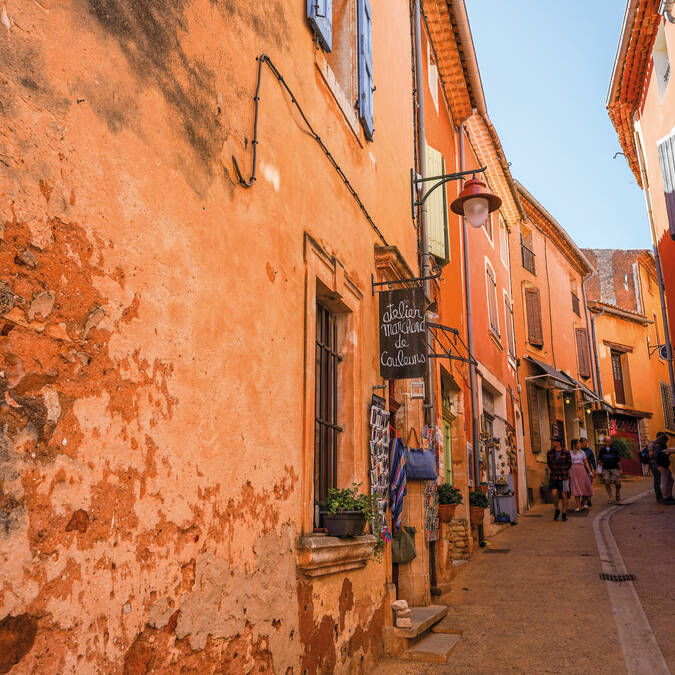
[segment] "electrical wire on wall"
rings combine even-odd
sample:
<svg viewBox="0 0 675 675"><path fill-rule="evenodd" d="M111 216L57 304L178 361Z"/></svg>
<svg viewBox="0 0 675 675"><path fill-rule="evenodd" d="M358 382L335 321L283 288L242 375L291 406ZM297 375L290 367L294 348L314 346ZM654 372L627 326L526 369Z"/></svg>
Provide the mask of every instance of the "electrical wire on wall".
<svg viewBox="0 0 675 675"><path fill-rule="evenodd" d="M292 91L281 74L268 56L264 53L255 59L258 61L258 70L255 94L253 98L255 111L254 116L254 130L252 144L253 148L252 157L252 171L248 181L244 178L234 155L232 157L234 168L239 184L246 189L253 186L256 180L257 149L258 143L258 128L261 80L262 76L262 66L266 65L290 97L292 103L298 111L311 136L318 144L340 177L367 220L383 244L387 246L387 241L369 214L358 194L353 187L342 169L312 126Z"/></svg>

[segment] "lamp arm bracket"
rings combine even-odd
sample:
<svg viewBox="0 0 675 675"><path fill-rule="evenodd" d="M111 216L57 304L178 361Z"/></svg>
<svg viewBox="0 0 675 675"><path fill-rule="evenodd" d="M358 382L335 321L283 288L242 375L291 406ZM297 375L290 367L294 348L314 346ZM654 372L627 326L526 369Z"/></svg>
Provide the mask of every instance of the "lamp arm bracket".
<svg viewBox="0 0 675 675"><path fill-rule="evenodd" d="M486 172L487 166L481 168L429 177L415 177L414 172L411 171L411 192L414 192L414 187L419 187L421 192L421 184L432 181L438 181L423 194L419 200L413 202L413 206L422 206L433 191L442 185L449 182L461 179L466 176L471 175L475 178L476 174Z"/></svg>

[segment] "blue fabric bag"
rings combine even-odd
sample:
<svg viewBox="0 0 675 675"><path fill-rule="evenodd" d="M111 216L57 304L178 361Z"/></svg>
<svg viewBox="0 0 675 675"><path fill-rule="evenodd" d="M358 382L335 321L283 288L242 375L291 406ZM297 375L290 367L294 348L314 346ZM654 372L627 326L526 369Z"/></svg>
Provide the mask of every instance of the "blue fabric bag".
<svg viewBox="0 0 675 675"><path fill-rule="evenodd" d="M434 453L430 450L416 449L408 449L406 453L406 470L407 480L436 480L438 477L436 467L436 462Z"/></svg>
<svg viewBox="0 0 675 675"><path fill-rule="evenodd" d="M430 450L408 448L406 451L406 472L407 480L436 480L438 477L436 466L436 458L434 453ZM410 439L410 434L414 432L416 437L418 436L412 427L408 439L408 443Z"/></svg>

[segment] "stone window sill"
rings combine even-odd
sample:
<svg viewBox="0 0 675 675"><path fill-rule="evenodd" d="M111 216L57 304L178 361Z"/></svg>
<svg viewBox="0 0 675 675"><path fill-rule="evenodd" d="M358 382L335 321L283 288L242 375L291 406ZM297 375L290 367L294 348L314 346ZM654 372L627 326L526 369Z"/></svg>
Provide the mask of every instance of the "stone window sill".
<svg viewBox="0 0 675 675"><path fill-rule="evenodd" d="M366 535L350 538L338 538L320 534L301 536L298 542L298 567L306 576L317 577L365 567L368 560L372 555L378 539L372 535Z"/></svg>

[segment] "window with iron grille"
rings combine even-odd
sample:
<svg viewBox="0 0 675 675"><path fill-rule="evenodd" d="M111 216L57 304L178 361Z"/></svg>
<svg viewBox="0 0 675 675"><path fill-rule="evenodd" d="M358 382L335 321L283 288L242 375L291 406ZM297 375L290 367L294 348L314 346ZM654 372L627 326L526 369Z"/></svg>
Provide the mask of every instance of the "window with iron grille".
<svg viewBox="0 0 675 675"><path fill-rule="evenodd" d="M337 316L321 304L317 303L315 351L315 396L314 483L315 525L319 527L319 504L326 499L328 490L337 486L338 436L342 429L338 424L338 368L342 359L337 350L338 341Z"/></svg>
<svg viewBox="0 0 675 675"><path fill-rule="evenodd" d="M671 389L668 384L661 382L660 386L662 403L664 414L665 425L667 429L675 430L675 411L673 407L673 401Z"/></svg>

